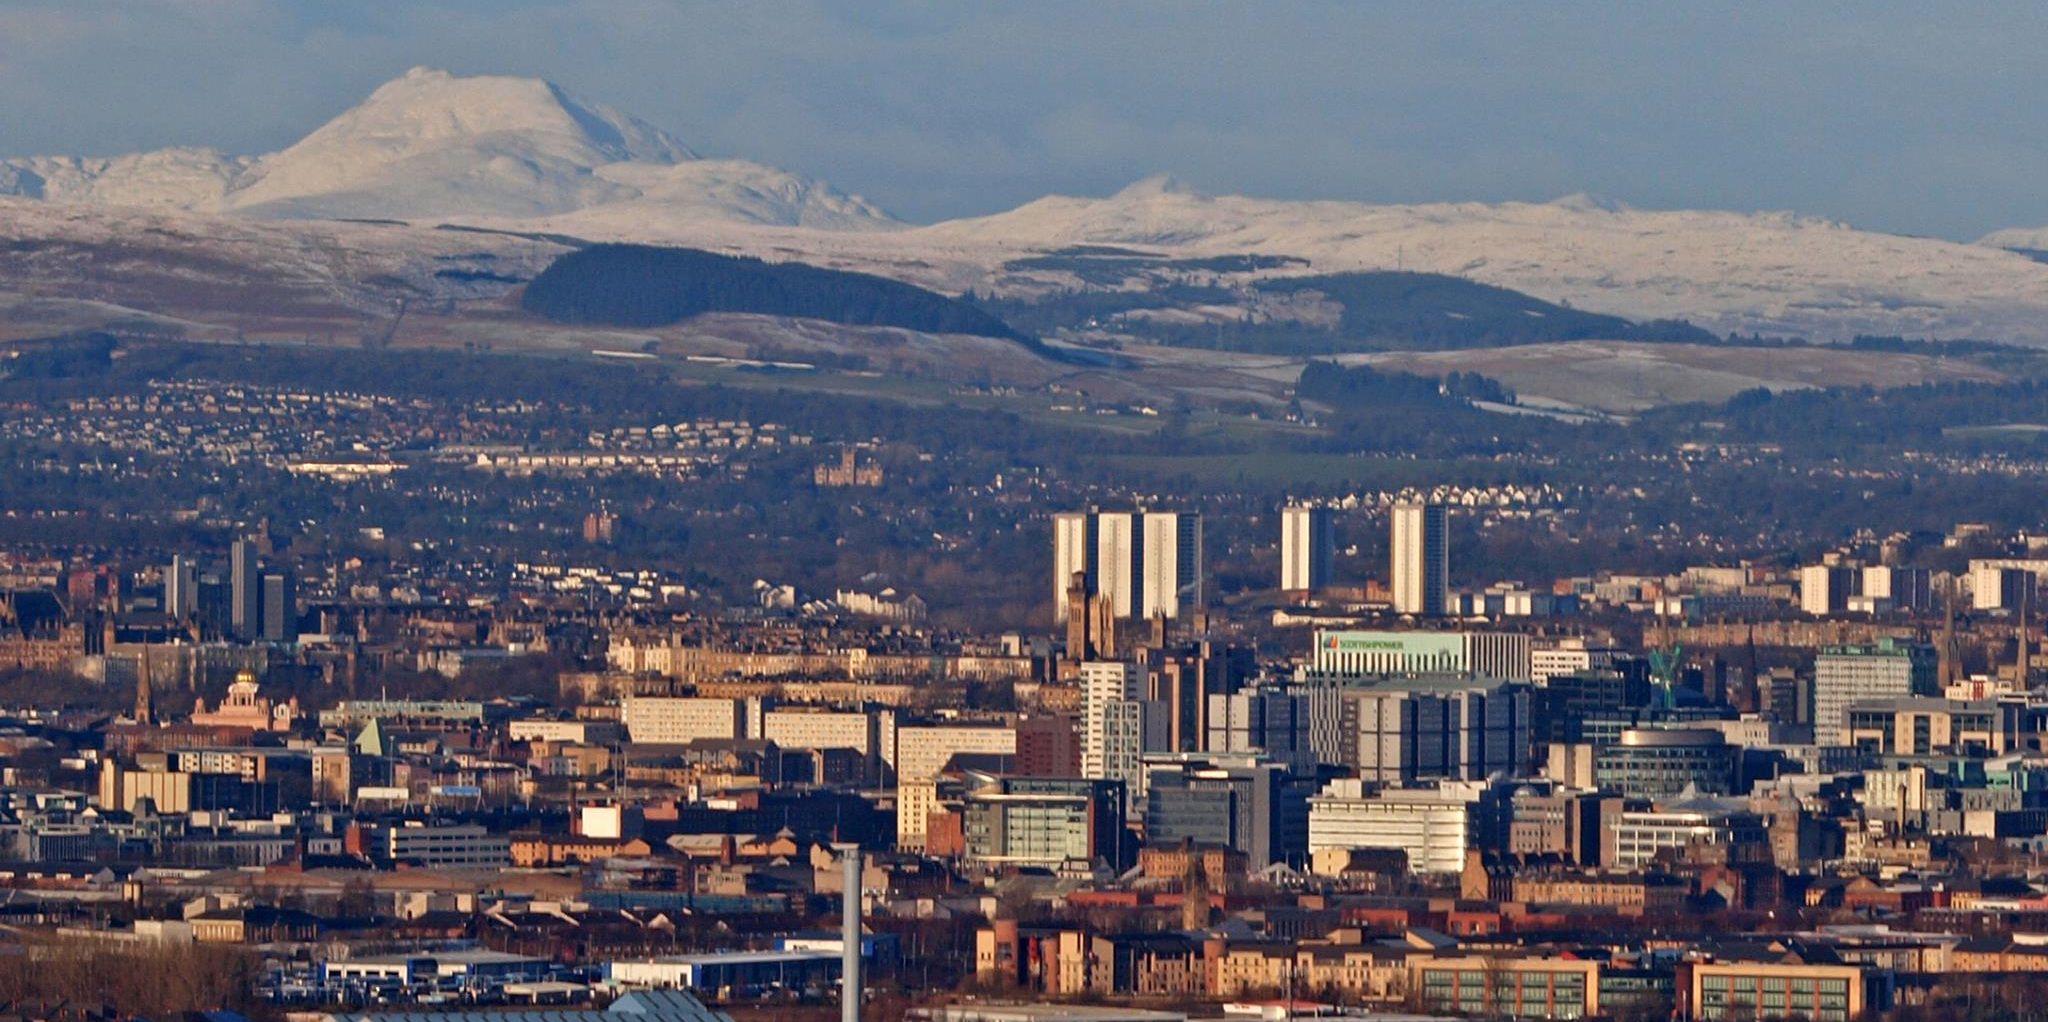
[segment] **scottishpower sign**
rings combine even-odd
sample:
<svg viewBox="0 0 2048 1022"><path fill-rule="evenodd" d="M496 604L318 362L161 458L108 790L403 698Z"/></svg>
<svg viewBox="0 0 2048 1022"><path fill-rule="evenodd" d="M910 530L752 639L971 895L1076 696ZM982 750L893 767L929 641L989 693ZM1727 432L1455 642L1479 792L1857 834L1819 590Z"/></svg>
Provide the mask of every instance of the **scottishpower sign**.
<svg viewBox="0 0 2048 1022"><path fill-rule="evenodd" d="M1459 633L1367 631L1318 631L1313 665L1317 670L1344 673L1380 673L1426 671L1461 671L1467 668L1467 637Z"/></svg>

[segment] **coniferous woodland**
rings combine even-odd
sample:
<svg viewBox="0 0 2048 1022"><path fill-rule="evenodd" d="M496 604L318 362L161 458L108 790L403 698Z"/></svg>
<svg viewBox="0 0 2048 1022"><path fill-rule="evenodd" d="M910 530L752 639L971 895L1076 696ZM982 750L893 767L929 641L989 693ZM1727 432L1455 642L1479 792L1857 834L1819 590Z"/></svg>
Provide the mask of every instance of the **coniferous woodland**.
<svg viewBox="0 0 2048 1022"><path fill-rule="evenodd" d="M668 325L698 314L725 312L801 317L852 325L897 327L928 332L1017 338L1021 336L997 318L969 304L898 281L795 263L775 263L688 249L629 245L597 245L567 254L550 265L525 289L523 308L555 321L644 328Z"/></svg>

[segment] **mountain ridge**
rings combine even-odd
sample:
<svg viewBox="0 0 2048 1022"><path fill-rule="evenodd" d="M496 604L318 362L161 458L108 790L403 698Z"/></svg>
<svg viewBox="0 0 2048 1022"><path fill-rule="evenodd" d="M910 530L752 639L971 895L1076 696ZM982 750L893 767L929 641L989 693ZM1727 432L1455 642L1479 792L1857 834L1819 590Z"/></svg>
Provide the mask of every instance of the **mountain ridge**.
<svg viewBox="0 0 2048 1022"><path fill-rule="evenodd" d="M0 194L65 208L92 207L118 219L133 210L270 221L393 220L615 242L681 246L876 274L943 291L1011 295L1095 286L1059 271L1017 271L1020 257L1091 246L1139 249L1189 263L1229 256L1285 257L1282 265L1216 273L1215 280L1240 284L1276 276L1394 270L1446 274L1592 312L1638 320L1685 319L1718 333L1760 333L1844 340L1859 334L2048 342L2048 263L2036 261L2048 232L2000 232L1974 244L1887 234L1801 213L1642 209L1583 193L1545 202L1383 204L1210 195L1166 174L1143 178L1107 197L1046 196L1006 211L917 227L824 182L742 159L708 159L649 123L581 99L543 79L459 75L417 67L280 151L252 157L187 146L105 158L46 156L0 161Z"/></svg>

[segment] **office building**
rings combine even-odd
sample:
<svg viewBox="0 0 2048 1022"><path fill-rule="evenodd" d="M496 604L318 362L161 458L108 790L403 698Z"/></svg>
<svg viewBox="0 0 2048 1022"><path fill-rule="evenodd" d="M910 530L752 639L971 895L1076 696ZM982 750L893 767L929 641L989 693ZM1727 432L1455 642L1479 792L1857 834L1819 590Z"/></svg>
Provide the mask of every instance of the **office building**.
<svg viewBox="0 0 2048 1022"><path fill-rule="evenodd" d="M1022 719L1016 729L1015 774L1019 776L1068 778L1081 776L1080 738L1074 720L1068 716L1044 715Z"/></svg>
<svg viewBox="0 0 2048 1022"><path fill-rule="evenodd" d="M1622 671L1602 669L1580 671L1553 676L1532 692L1532 733L1538 744L1566 744L1595 741L1610 722L1637 720L1651 707L1657 691L1644 670Z"/></svg>
<svg viewBox="0 0 2048 1022"><path fill-rule="evenodd" d="M262 598L260 618L262 639L272 642L296 642L298 633L298 612L294 577L291 573L279 571L262 574Z"/></svg>
<svg viewBox="0 0 2048 1022"><path fill-rule="evenodd" d="M1651 809L1622 810L1605 830L1600 862L1603 868L1614 871L1634 872L1643 870L1665 853L1674 853L1695 846L1718 846L1728 850L1730 860L1736 859L1735 846L1768 849L1768 833L1761 816L1711 798L1701 798L1678 804Z"/></svg>
<svg viewBox="0 0 2048 1022"><path fill-rule="evenodd" d="M1530 782L1517 785L1510 798L1507 852L1516 856L1555 855L1582 866L1598 866L1606 820L1621 812L1625 802L1621 798L1561 783Z"/></svg>
<svg viewBox="0 0 2048 1022"><path fill-rule="evenodd" d="M1332 582L1334 554L1334 512L1328 508L1299 505L1289 505L1281 510L1280 589L1291 592L1320 590Z"/></svg>
<svg viewBox="0 0 2048 1022"><path fill-rule="evenodd" d="M356 826L346 836L346 849L385 866L403 864L425 868L504 868L511 865L510 838L503 834L493 834L484 826L472 824L434 824L408 821L403 824Z"/></svg>
<svg viewBox="0 0 2048 1022"><path fill-rule="evenodd" d="M1177 648L1165 649L1148 648L1140 650L1146 676L1145 697L1163 704L1167 717L1169 751L1201 750L1208 724L1210 697L1235 691L1240 679L1257 671L1248 649L1224 647L1206 640Z"/></svg>
<svg viewBox="0 0 2048 1022"><path fill-rule="evenodd" d="M1307 800L1314 783L1297 779L1283 765L1255 756L1176 754L1146 756L1143 766L1147 776L1143 820L1146 845L1164 849L1183 843L1228 847L1244 853L1248 870L1256 872L1275 862L1302 863L1307 848Z"/></svg>
<svg viewBox="0 0 2048 1022"><path fill-rule="evenodd" d="M163 589L163 609L167 617L175 621L187 621L194 617L199 609L198 575L196 563L182 555L175 555L165 570Z"/></svg>
<svg viewBox="0 0 2048 1022"><path fill-rule="evenodd" d="M1530 693L1528 685L1452 675L1393 679L1347 692L1356 729L1356 765L1361 779L1385 783L1409 783L1440 778L1476 780L1499 774L1518 777L1529 773L1532 746Z"/></svg>
<svg viewBox="0 0 2048 1022"><path fill-rule="evenodd" d="M1528 680L1533 675L1533 641L1527 634L1496 632L1362 631L1316 631L1308 673L1318 677L1363 677L1375 675L1452 672L1509 680Z"/></svg>
<svg viewBox="0 0 2048 1022"><path fill-rule="evenodd" d="M1318 761L1309 736L1311 709L1307 694L1287 688L1256 688L1228 694L1213 694L1208 697L1209 710L1203 749L1212 753L1261 754L1303 775L1312 773Z"/></svg>
<svg viewBox="0 0 2048 1022"><path fill-rule="evenodd" d="M1846 744L1846 712L1851 705L1867 701L1939 694L1937 658L1933 647L1898 642L1887 638L1874 645L1827 647L1816 658L1812 691L1815 744L1826 746Z"/></svg>
<svg viewBox="0 0 2048 1022"><path fill-rule="evenodd" d="M1530 652L1530 678L1540 686L1554 677L1612 667L1621 656L1621 651L1615 647L1594 645L1581 637L1566 637L1534 643Z"/></svg>
<svg viewBox="0 0 2048 1022"><path fill-rule="evenodd" d="M933 780L955 755L1011 757L1017 750L1018 732L1010 726L905 726L897 728L894 761L897 796L897 847L914 851L924 849L931 812L937 808Z"/></svg>
<svg viewBox="0 0 2048 1022"><path fill-rule="evenodd" d="M1121 781L1095 779L1004 777L965 795L963 827L967 861L983 867L1033 866L1053 869L1067 863L1107 862L1112 868L1125 868L1124 842L1126 795Z"/></svg>
<svg viewBox="0 0 2048 1022"><path fill-rule="evenodd" d="M1410 503L1397 505L1391 511L1391 580L1394 608L1398 613L1422 616L1441 616L1447 612L1449 601L1449 561L1446 507L1439 504Z"/></svg>
<svg viewBox="0 0 2048 1022"><path fill-rule="evenodd" d="M1110 615L1119 619L1163 617L1175 619L1204 605L1203 533L1200 514L1169 512L1088 512L1061 513L1054 516L1054 598L1057 621L1067 623L1072 613L1071 586L1079 575L1087 597L1105 600Z"/></svg>
<svg viewBox="0 0 2048 1022"><path fill-rule="evenodd" d="M621 988L635 988L606 1012L547 1011L548 1022L720 1022L731 1017L708 1007L678 1011L660 1000L619 1008L631 998L673 995L676 991L691 990L726 996L750 996L794 990L835 988L845 971L842 954L831 950L742 950L616 960L604 963L604 980ZM459 1013L464 1022L526 1022L516 1017L534 1012L509 1011L502 1013L467 1011Z"/></svg>
<svg viewBox="0 0 2048 1022"><path fill-rule="evenodd" d="M1959 756L1983 759L2019 749L2027 705L2021 699L1973 700L1909 697L1852 703L1848 709L1843 743L1874 753L1901 756Z"/></svg>
<svg viewBox="0 0 2048 1022"><path fill-rule="evenodd" d="M1693 960L1678 963L1676 1016L1706 1022L1737 1022L1752 1019L1798 1019L1810 1022L1849 1022L1875 1016L1892 1008L1897 984L1891 972L1859 964Z"/></svg>
<svg viewBox="0 0 2048 1022"><path fill-rule="evenodd" d="M1444 781L1425 787L1381 789L1357 778L1334 779L1310 799L1308 850L1316 872L1339 873L1350 852L1357 849L1390 849L1405 852L1411 873L1455 874L1463 869L1468 848L1500 847L1505 840L1508 813L1505 795L1486 781Z"/></svg>
<svg viewBox="0 0 2048 1022"><path fill-rule="evenodd" d="M231 544L229 563L230 615L230 632L236 638L246 640L257 638L261 633L261 584L257 553L254 542L247 540L237 540Z"/></svg>
<svg viewBox="0 0 2048 1022"><path fill-rule="evenodd" d="M1127 798L1142 799L1144 778L1141 763L1144 753L1169 751L1167 708L1160 702L1143 698L1145 688L1143 672L1134 665L1116 662L1094 662L1081 665L1083 704L1081 763L1083 778L1117 780L1125 785Z"/></svg>
<svg viewBox="0 0 2048 1022"><path fill-rule="evenodd" d="M1418 1010L1438 1015L1559 1020L1601 1017L1601 964L1595 960L1518 954L1464 957L1423 957L1409 964L1409 989L1416 990Z"/></svg>
<svg viewBox="0 0 2048 1022"><path fill-rule="evenodd" d="M1689 791L1705 795L1731 794L1737 790L1742 752L1718 731L1705 729L1671 729L1631 728L1622 732L1618 743L1599 750L1595 762L1595 778L1599 788L1626 796L1656 800L1673 798Z"/></svg>

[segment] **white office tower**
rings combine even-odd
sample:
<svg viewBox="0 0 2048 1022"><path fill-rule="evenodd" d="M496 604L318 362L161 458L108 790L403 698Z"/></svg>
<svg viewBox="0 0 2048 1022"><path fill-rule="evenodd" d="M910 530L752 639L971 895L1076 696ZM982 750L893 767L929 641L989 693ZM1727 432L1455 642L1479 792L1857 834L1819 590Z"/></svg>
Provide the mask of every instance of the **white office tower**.
<svg viewBox="0 0 2048 1022"><path fill-rule="evenodd" d="M1144 779L1142 760L1144 753L1169 751L1167 707L1161 702L1144 699L1143 673L1136 665L1118 662L1087 662L1080 666L1083 701L1081 772L1086 778L1122 780L1126 786L1127 808L1142 803Z"/></svg>
<svg viewBox="0 0 2048 1022"><path fill-rule="evenodd" d="M1142 583L1142 602L1139 616L1149 619L1155 617L1179 618L1183 612L1199 609L1204 603L1202 563L1203 534L1201 516L1193 513L1149 512L1142 515L1144 551L1140 568Z"/></svg>
<svg viewBox="0 0 2048 1022"><path fill-rule="evenodd" d="M182 621L191 617L197 608L197 572L195 563L181 555L175 555L165 572L163 590L163 608L166 616L175 621Z"/></svg>
<svg viewBox="0 0 2048 1022"><path fill-rule="evenodd" d="M1089 512L1060 513L1054 516L1054 566L1053 589L1056 620L1064 622L1069 614L1067 591L1077 573L1083 576L1088 596L1106 599L1115 618L1149 618L1161 613L1172 619L1203 605L1204 591L1201 515L1169 512Z"/></svg>
<svg viewBox="0 0 2048 1022"><path fill-rule="evenodd" d="M1333 573L1334 545L1333 514L1332 509L1291 504L1281 510L1281 568L1280 589L1290 592L1318 590L1330 584Z"/></svg>
<svg viewBox="0 0 2048 1022"><path fill-rule="evenodd" d="M1447 612L1449 594L1447 512L1443 504L1397 504L1392 511L1391 548L1391 579L1395 609L1398 613L1440 617Z"/></svg>

